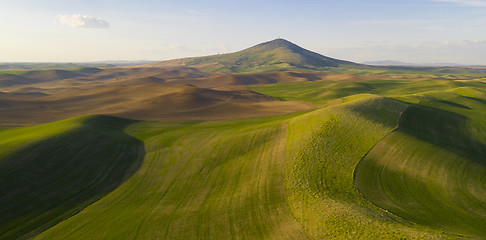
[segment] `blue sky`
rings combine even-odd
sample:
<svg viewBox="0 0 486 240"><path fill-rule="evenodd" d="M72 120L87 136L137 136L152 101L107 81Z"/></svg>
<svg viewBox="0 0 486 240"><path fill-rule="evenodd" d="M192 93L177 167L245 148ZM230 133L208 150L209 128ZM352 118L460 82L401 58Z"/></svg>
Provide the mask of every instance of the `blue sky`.
<svg viewBox="0 0 486 240"><path fill-rule="evenodd" d="M382 60L394 60L417 63L447 62L469 64L486 64L486 0L459 0L359 1L355 0L325 1L307 0L297 1L251 0L247 1L193 0L164 1L146 0L133 1L97 0L2 0L0 11L0 62L25 61L66 61L71 62L109 60L161 60L238 51L259 43L281 37L310 50L332 57L359 62Z"/></svg>

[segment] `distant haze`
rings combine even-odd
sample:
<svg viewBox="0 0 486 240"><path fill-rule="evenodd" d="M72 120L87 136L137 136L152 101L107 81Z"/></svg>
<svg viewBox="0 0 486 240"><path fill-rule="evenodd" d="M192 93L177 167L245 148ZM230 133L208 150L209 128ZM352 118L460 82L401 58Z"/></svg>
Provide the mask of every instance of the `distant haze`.
<svg viewBox="0 0 486 240"><path fill-rule="evenodd" d="M379 61L389 59L409 63L452 63L470 65L486 65L486 30L486 0L404 0L390 1L376 0L364 1L352 0L332 1L328 0L278 1L274 0L262 1L225 1L219 0L197 1L193 0L167 1L142 0L138 1L93 0L75 1L48 0L44 1L24 0L3 0L0 9L0 27L2 34L0 41L0 62L79 62L113 60L166 60L194 56L200 56L238 51L262 42L282 37L308 49L330 57L356 62Z"/></svg>
<svg viewBox="0 0 486 240"><path fill-rule="evenodd" d="M374 61L364 62L363 64L369 65L384 66L465 66L464 64L450 63L445 63L441 62L435 63L411 63L396 61L390 60L386 60L384 61Z"/></svg>

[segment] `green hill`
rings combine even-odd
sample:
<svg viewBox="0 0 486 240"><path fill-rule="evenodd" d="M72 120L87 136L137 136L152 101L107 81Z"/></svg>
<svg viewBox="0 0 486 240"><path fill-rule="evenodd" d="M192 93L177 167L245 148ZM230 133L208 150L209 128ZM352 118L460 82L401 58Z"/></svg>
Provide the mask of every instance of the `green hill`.
<svg viewBox="0 0 486 240"><path fill-rule="evenodd" d="M37 126L0 130L0 239L24 239L32 237L40 233L77 213L120 185L136 171L141 163L144 152L141 142L127 135L123 131L124 127L134 122L130 120L101 116L85 116Z"/></svg>
<svg viewBox="0 0 486 240"><path fill-rule="evenodd" d="M204 57L197 57L174 60L151 64L153 66L161 66L180 65L200 67L215 71L230 72L264 72L290 70L323 70L336 67L343 65L359 65L354 63L335 59L327 57L300 47L284 39L278 39L268 42L262 43L244 50L233 53L216 55Z"/></svg>
<svg viewBox="0 0 486 240"><path fill-rule="evenodd" d="M298 100L320 104L317 110L290 115L223 121L162 122L137 121L105 116L85 116L37 126L0 129L0 239L31 238L46 239L437 239L486 238L485 148L486 144L486 91L482 79L376 80L365 78L358 81L338 81L324 80L275 84L255 87L251 90L286 100Z"/></svg>
<svg viewBox="0 0 486 240"><path fill-rule="evenodd" d="M400 122L408 118L405 112L416 104L384 97L370 95L350 98L346 102L303 114L248 120L209 122L137 122L126 127L124 132L144 142L146 155L142 166L130 179L110 193L78 214L40 234L37 239L223 239L231 238L266 239L433 239L456 238L460 235L484 237L480 223L458 231L440 231L450 229L429 225L424 225L386 207L380 209L372 198L364 198L360 191L364 189L354 177L356 167L367 154L392 135ZM484 204L480 192L482 180L474 175L467 182L478 192L463 199L473 209L478 204ZM417 179L406 180L393 178L394 183L404 185L406 189L415 186ZM460 180L461 176L451 174L450 179ZM453 215L454 209L441 209ZM439 164L435 168L439 170L443 167Z"/></svg>
<svg viewBox="0 0 486 240"><path fill-rule="evenodd" d="M328 238L353 238L352 231L366 238L375 239L383 236L360 230L363 223L367 226L373 223L358 217L373 208L367 207L355 213L346 209L351 206L363 206L357 196L348 206L354 188L368 201L399 218L405 220L404 224L417 227L424 226L445 233L444 237L461 238L486 238L485 180L486 168L484 147L486 136L485 126L486 96L483 81L424 80L420 81L378 81L344 82L325 81L275 84L251 89L283 99L305 100L323 104L325 110L353 105L353 109L360 117L381 125L381 129L353 119L353 115L344 113L336 109L321 129L312 129L309 119L300 119L295 123L302 127L296 134L301 135L305 132L314 132L315 137L309 137L304 151L294 150L288 154L296 154L293 160L294 167L289 167L291 187L295 188L297 204L293 205L297 212L296 217L304 224L308 224L310 232L319 239ZM370 93L390 96L389 100L369 101ZM340 229L340 233L331 233L324 228ZM379 223L376 232L387 223ZM385 235L388 240L399 236ZM428 235L413 238L434 238ZM329 206L340 210L328 211ZM349 190L343 192L346 182ZM303 206L313 206L310 211ZM372 112L373 105L379 108ZM378 138L381 131L383 139ZM306 144L305 138L300 143ZM339 211L342 215L335 215Z"/></svg>
<svg viewBox="0 0 486 240"><path fill-rule="evenodd" d="M353 172L355 164L383 135L392 130L405 104L389 99L378 97L369 97L331 108L295 115L259 119L217 122L139 122L126 127L125 132L144 142L146 154L143 165L129 180L106 196L78 214L42 233L37 239L226 239L230 238L265 239L306 239L329 236L349 239L353 237L352 231L360 231L360 237L390 236L395 238L424 236L437 237L433 232L404 224L401 220L366 202L353 187ZM370 120L361 116L363 112L375 113L381 110L389 110L382 119L386 124L376 120ZM322 169L328 169L323 173L331 180L322 187ZM332 158L324 158L329 153L336 153Z"/></svg>
<svg viewBox="0 0 486 240"><path fill-rule="evenodd" d="M485 96L478 98L470 96L463 88L458 91L446 92L414 96L410 99L430 99L409 107L403 112L397 130L387 136L374 147L360 163L356 169L356 186L368 200L408 220L460 236L474 236L483 239L486 235L486 207L485 203L486 195L485 181L486 169L486 134L484 127L486 106L482 103Z"/></svg>

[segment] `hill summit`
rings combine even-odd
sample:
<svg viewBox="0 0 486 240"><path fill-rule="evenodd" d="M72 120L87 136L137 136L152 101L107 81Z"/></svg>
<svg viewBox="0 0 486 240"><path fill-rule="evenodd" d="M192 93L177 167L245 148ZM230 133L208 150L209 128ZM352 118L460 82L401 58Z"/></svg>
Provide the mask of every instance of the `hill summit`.
<svg viewBox="0 0 486 240"><path fill-rule="evenodd" d="M237 52L225 54L221 54L203 57L194 57L167 61L151 64L151 66L185 66L202 68L210 70L228 72L265 72L274 71L297 70L323 70L330 67L337 67L341 65L358 65L351 62L334 59L322 55L305 49L289 41L280 38L271 41L262 43L246 49Z"/></svg>

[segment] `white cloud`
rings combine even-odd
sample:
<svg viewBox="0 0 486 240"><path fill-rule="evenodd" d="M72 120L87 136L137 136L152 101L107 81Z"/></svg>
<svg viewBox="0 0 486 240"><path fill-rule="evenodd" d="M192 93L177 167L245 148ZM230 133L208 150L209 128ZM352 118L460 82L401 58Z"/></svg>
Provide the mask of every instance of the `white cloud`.
<svg viewBox="0 0 486 240"><path fill-rule="evenodd" d="M466 6L484 7L486 7L486 1L484 0L431 0L429 1L438 2L442 2L453 3Z"/></svg>
<svg viewBox="0 0 486 240"><path fill-rule="evenodd" d="M60 21L63 25L66 25L75 28L109 28L109 23L101 18L76 14L78 15L58 15L58 17Z"/></svg>

